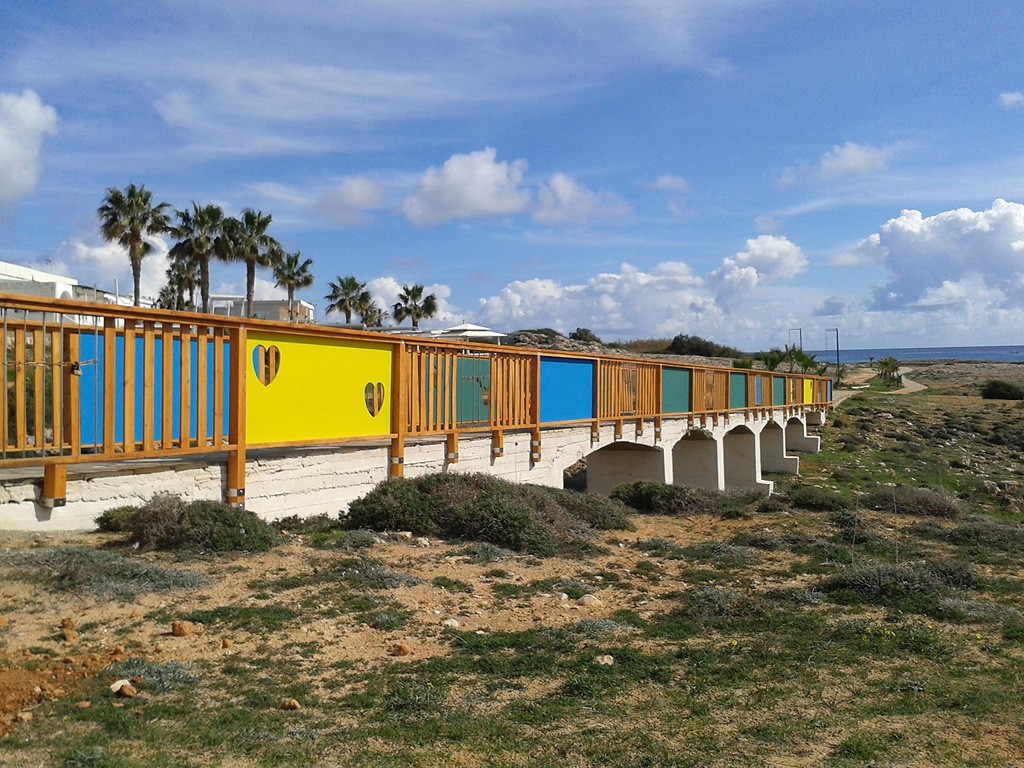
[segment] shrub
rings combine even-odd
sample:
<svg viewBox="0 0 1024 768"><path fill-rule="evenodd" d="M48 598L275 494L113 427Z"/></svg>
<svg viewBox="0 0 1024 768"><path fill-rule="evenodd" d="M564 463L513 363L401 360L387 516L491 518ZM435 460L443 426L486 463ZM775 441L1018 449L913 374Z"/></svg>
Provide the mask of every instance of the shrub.
<svg viewBox="0 0 1024 768"><path fill-rule="evenodd" d="M962 590L971 589L977 585L977 577L970 565L957 561L936 561L922 564L904 565L886 563L849 567L821 582L818 587L824 592L830 593L843 602L861 602L894 607L935 615L943 613L942 600L950 589Z"/></svg>
<svg viewBox="0 0 1024 768"><path fill-rule="evenodd" d="M279 536L273 528L250 511L237 508L221 502L202 500L186 503L179 497L169 494L158 494L131 515L129 523L132 539L141 546L164 550L245 551L255 552L268 550L279 542Z"/></svg>
<svg viewBox="0 0 1024 768"><path fill-rule="evenodd" d="M122 506L107 510L97 517L95 521L98 531L114 533L124 533L129 532L131 516L136 512L137 508L133 506Z"/></svg>
<svg viewBox="0 0 1024 768"><path fill-rule="evenodd" d="M789 495L791 502L797 507L810 510L821 511L837 511L847 509L849 504L841 495L828 489L816 486L803 485L793 488Z"/></svg>
<svg viewBox="0 0 1024 768"><path fill-rule="evenodd" d="M669 353L680 355L693 355L709 357L721 357L740 358L746 356L740 350L704 339L698 336L681 334L674 337L669 346Z"/></svg>
<svg viewBox="0 0 1024 768"><path fill-rule="evenodd" d="M649 481L639 481L617 486L611 493L611 498L622 502L638 513L677 516L716 514L721 511L721 494L685 486L679 486Z"/></svg>
<svg viewBox="0 0 1024 768"><path fill-rule="evenodd" d="M569 334L568 338L574 340L582 342L601 343L601 339L588 328L582 328L578 327L575 331Z"/></svg>
<svg viewBox="0 0 1024 768"><path fill-rule="evenodd" d="M40 581L56 590L71 592L83 592L100 596L128 600L144 593L203 586L209 582L201 575L190 572L170 569L136 560L119 554L78 547L58 547L11 553L1 558L0 563L11 563L17 570L16 575Z"/></svg>
<svg viewBox="0 0 1024 768"><path fill-rule="evenodd" d="M878 489L868 494L862 499L862 503L866 508L900 514L949 518L958 516L961 512L961 505L957 500L940 493L922 488L915 488L897 485Z"/></svg>
<svg viewBox="0 0 1024 768"><path fill-rule="evenodd" d="M412 479L394 479L383 482L367 495L351 504L345 523L347 527L377 530L408 530L416 534L485 542L511 550L539 555L548 555L577 549L591 537L594 529L629 528L629 522L622 504L561 490L515 484L484 474L435 474Z"/></svg>
<svg viewBox="0 0 1024 768"><path fill-rule="evenodd" d="M981 394L982 398L987 399L1024 400L1024 387L1008 382L1000 380L989 380L981 387Z"/></svg>

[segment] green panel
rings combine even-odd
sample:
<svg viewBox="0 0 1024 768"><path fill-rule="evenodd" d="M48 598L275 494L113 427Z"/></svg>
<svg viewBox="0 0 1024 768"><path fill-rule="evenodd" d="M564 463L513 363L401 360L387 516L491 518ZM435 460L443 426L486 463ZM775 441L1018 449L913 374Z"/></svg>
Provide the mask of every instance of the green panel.
<svg viewBox="0 0 1024 768"><path fill-rule="evenodd" d="M743 373L730 373L729 382L729 409L741 409L747 407L747 375Z"/></svg>
<svg viewBox="0 0 1024 768"><path fill-rule="evenodd" d="M662 413L686 413L691 411L691 371L678 369L662 368Z"/></svg>
<svg viewBox="0 0 1024 768"><path fill-rule="evenodd" d="M772 384L772 405L785 405L785 379L778 377L773 377Z"/></svg>
<svg viewBox="0 0 1024 768"><path fill-rule="evenodd" d="M486 357L458 357L456 369L456 421L459 426L482 426L490 423L490 396L491 390L490 359Z"/></svg>

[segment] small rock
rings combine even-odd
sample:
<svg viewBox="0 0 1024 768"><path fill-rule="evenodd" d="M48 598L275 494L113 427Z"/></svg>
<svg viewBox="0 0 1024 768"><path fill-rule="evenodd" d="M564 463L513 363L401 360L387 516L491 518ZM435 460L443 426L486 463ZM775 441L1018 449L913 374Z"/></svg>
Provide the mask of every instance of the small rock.
<svg viewBox="0 0 1024 768"><path fill-rule="evenodd" d="M403 643L396 643L388 647L388 653L390 656L397 657L410 655L412 652L411 648L407 645Z"/></svg>
<svg viewBox="0 0 1024 768"><path fill-rule="evenodd" d="M8 619L6 617L0 616L0 629L2 629L6 627L8 623Z"/></svg>
<svg viewBox="0 0 1024 768"><path fill-rule="evenodd" d="M408 540L412 540L413 536L412 531L400 531L393 534L396 536Z"/></svg>
<svg viewBox="0 0 1024 768"><path fill-rule="evenodd" d="M233 642L228 638L222 638L221 643L221 649L229 649L233 647Z"/></svg>
<svg viewBox="0 0 1024 768"><path fill-rule="evenodd" d="M117 708L123 708L124 706L124 702L119 701L116 701L112 702L112 707Z"/></svg>
<svg viewBox="0 0 1024 768"><path fill-rule="evenodd" d="M69 617L65 617L60 620L59 626L63 629L75 629L77 625L74 619Z"/></svg>
<svg viewBox="0 0 1024 768"><path fill-rule="evenodd" d="M301 705L297 700L292 698L282 700L280 707L281 710L293 711L301 709Z"/></svg>
<svg viewBox="0 0 1024 768"><path fill-rule="evenodd" d="M590 594L585 594L579 598L577 602L581 605L588 607L599 607L603 605L603 601L594 595Z"/></svg>
<svg viewBox="0 0 1024 768"><path fill-rule="evenodd" d="M187 637L193 635L195 632L195 628L192 622L175 620L177 621L172 621L171 628L172 635L176 637Z"/></svg>
<svg viewBox="0 0 1024 768"><path fill-rule="evenodd" d="M123 698L133 698L138 694L137 688L127 681L124 681L120 687L115 692L115 694Z"/></svg>
<svg viewBox="0 0 1024 768"><path fill-rule="evenodd" d="M76 630L69 628L62 629L62 637L65 643L70 644L74 644L78 642L79 638L79 634Z"/></svg>
<svg viewBox="0 0 1024 768"><path fill-rule="evenodd" d="M596 666L610 666L614 664L614 657L606 654L595 657L592 663Z"/></svg>
<svg viewBox="0 0 1024 768"><path fill-rule="evenodd" d="M429 539L424 537L416 538L416 544L421 547L430 547L431 543Z"/></svg>
<svg viewBox="0 0 1024 768"><path fill-rule="evenodd" d="M112 654L119 656L123 656L126 652L125 646L121 645L117 645L111 650Z"/></svg>
<svg viewBox="0 0 1024 768"><path fill-rule="evenodd" d="M80 709L86 709L91 708L91 701L85 700L76 703L76 707Z"/></svg>
<svg viewBox="0 0 1024 768"><path fill-rule="evenodd" d="M26 723L30 722L33 718L33 713L28 711L24 711L22 712L18 712L15 716L15 721L21 723Z"/></svg>
<svg viewBox="0 0 1024 768"><path fill-rule="evenodd" d="M570 599L568 594L567 594L563 592L560 592L556 594L556 596L559 601L567 601Z"/></svg>
<svg viewBox="0 0 1024 768"><path fill-rule="evenodd" d="M456 629L460 627L460 623L456 619L450 618L446 619L442 622L442 626L446 628Z"/></svg>
<svg viewBox="0 0 1024 768"><path fill-rule="evenodd" d="M476 635L481 636L485 635L486 634L485 630L481 630L483 629L479 630L476 630L475 633Z"/></svg>

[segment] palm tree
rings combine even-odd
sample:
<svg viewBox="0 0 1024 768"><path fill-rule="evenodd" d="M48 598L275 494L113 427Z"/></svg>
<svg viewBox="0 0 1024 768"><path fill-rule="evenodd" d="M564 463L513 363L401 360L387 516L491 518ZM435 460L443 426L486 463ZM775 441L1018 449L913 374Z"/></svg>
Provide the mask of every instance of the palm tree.
<svg viewBox="0 0 1024 768"><path fill-rule="evenodd" d="M193 201L191 211L187 210L175 212L180 223L171 230L178 241L169 252L173 268L176 263L182 265L183 270L190 263L198 267L199 274L198 279L201 297L201 312L209 312L210 294L210 283L209 268L210 262L215 256L219 239L222 235L226 219L221 208L213 203L200 207Z"/></svg>
<svg viewBox="0 0 1024 768"><path fill-rule="evenodd" d="M279 243L267 232L273 216L246 208L239 219L229 218L225 220L223 234L217 248L217 256L226 261L243 261L246 265L246 317L252 317L256 267L273 267L276 256L283 252Z"/></svg>
<svg viewBox="0 0 1024 768"><path fill-rule="evenodd" d="M777 348L772 348L765 352L760 353L761 360L766 370L773 373L786 358L786 353Z"/></svg>
<svg viewBox="0 0 1024 768"><path fill-rule="evenodd" d="M372 298L368 296L367 301L356 308L357 312L360 316L361 321L364 326L372 328L378 328L383 327L390 314L384 309L378 306Z"/></svg>
<svg viewBox="0 0 1024 768"><path fill-rule="evenodd" d="M368 302L372 302L372 298L366 288L366 283L361 283L353 276L343 277L339 276L336 281L329 283L330 292L325 298L329 302L326 311L328 315L332 312L340 312L344 314L346 324L351 324L352 312L361 312L361 308Z"/></svg>
<svg viewBox="0 0 1024 768"><path fill-rule="evenodd" d="M877 367L879 374L884 382L892 384L896 383L898 378L900 363L894 356L888 356L879 359L877 362Z"/></svg>
<svg viewBox="0 0 1024 768"><path fill-rule="evenodd" d="M142 185L129 184L124 191L109 187L104 200L97 212L101 222L101 232L107 241L117 243L127 249L132 270L135 307L140 305L141 262L144 257L152 251L152 245L145 240L146 235L158 235L168 230L170 222L167 210L170 206L166 202L153 205L151 192Z"/></svg>
<svg viewBox="0 0 1024 768"><path fill-rule="evenodd" d="M437 314L438 308L436 297L433 293L423 296L424 286L419 284L411 286L403 285L398 297L399 301L394 305L393 314L396 321L400 323L407 318L411 319L413 328L417 330L420 320L430 318Z"/></svg>
<svg viewBox="0 0 1024 768"><path fill-rule="evenodd" d="M199 264L190 258L172 258L166 273L167 282L161 290L156 302L156 306L167 309L195 311L195 290L199 285Z"/></svg>
<svg viewBox="0 0 1024 768"><path fill-rule="evenodd" d="M301 262L301 252L292 253L283 253L275 259L273 270L277 286L287 289L288 296L288 310L289 322L294 322L293 306L295 290L311 287L315 279L310 270L313 261L308 258Z"/></svg>

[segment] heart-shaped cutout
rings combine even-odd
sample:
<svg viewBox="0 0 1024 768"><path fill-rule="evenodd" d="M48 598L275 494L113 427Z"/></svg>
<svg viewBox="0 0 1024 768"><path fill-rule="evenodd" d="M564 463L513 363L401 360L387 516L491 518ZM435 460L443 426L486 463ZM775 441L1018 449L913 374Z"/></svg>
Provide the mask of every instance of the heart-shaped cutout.
<svg viewBox="0 0 1024 768"><path fill-rule="evenodd" d="M372 417L376 417L379 413L383 403L385 391L383 384L379 382L375 384L371 382L366 384L364 391L365 404L369 413Z"/></svg>
<svg viewBox="0 0 1024 768"><path fill-rule="evenodd" d="M280 354L279 349L275 346L264 347L263 345L257 345L253 351L253 366L258 380L265 386L269 386L276 376L280 367Z"/></svg>

